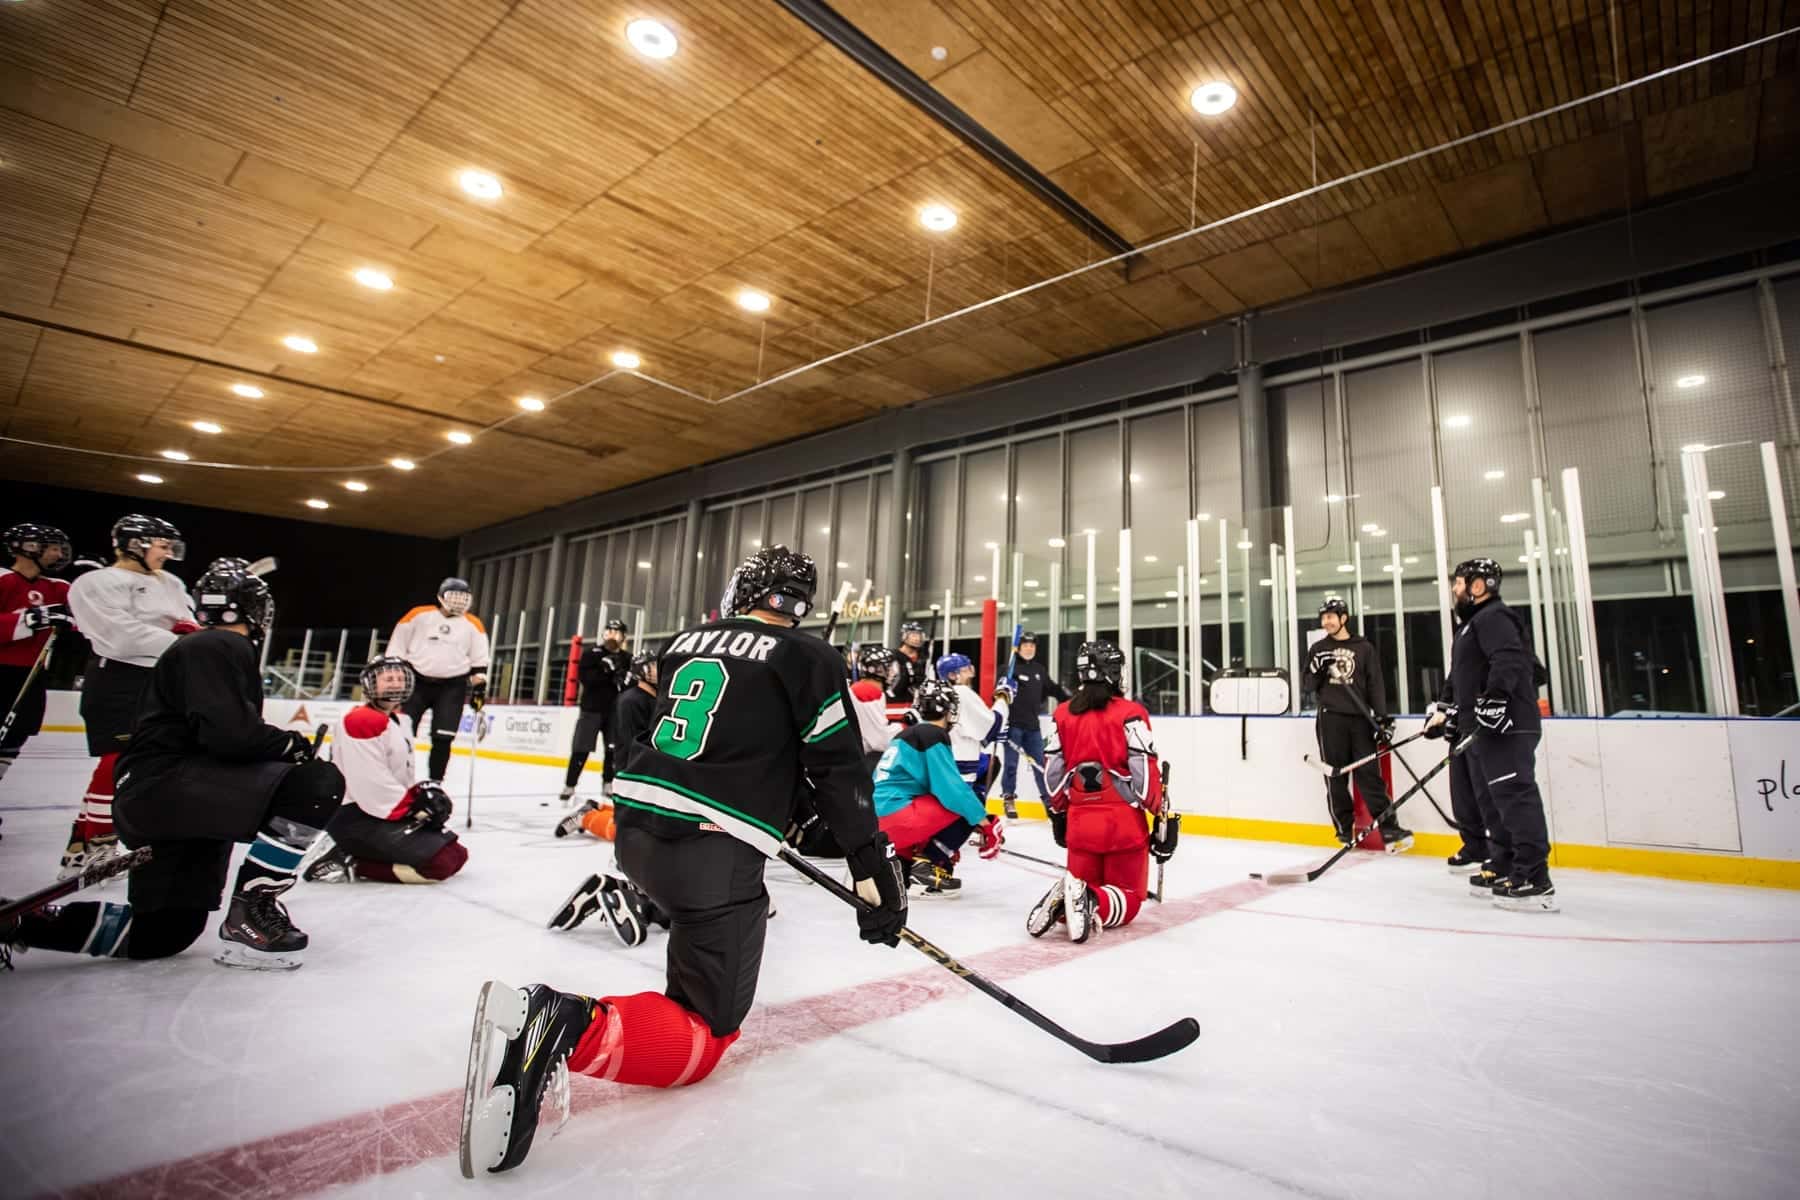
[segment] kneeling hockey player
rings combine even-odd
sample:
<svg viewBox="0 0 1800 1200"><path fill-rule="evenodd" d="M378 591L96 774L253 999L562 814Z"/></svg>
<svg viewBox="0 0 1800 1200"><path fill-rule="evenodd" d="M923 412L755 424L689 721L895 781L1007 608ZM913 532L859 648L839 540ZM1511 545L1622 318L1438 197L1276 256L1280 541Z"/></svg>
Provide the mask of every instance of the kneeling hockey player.
<svg viewBox="0 0 1800 1200"><path fill-rule="evenodd" d="M994 706L990 708L972 688L976 667L968 656L958 653L941 657L937 664L937 677L953 684L957 697L957 717L950 727L951 743L959 772L985 809L991 757L987 748L1003 736L1007 723L1010 692L1004 680L997 683Z"/></svg>
<svg viewBox="0 0 1800 1200"><path fill-rule="evenodd" d="M975 830L981 834L980 856L989 860L998 854L1005 835L999 818L988 814L958 770L949 730L959 715L956 687L942 679L926 679L915 688L913 702L919 721L897 736L876 766L874 802L880 825L902 860L909 860L908 878L929 898L958 896L962 884L953 874L960 848Z"/></svg>
<svg viewBox="0 0 1800 1200"><path fill-rule="evenodd" d="M818 575L812 559L779 546L763 548L739 566L721 602L722 619L680 632L664 652L655 726L616 779L618 864L670 917L665 992L594 997L560 992L541 984L519 989L492 980L482 990L470 1060L461 1151L464 1173L506 1171L524 1161L535 1135L542 1096L552 1080L571 1070L622 1083L669 1088L706 1079L735 1039L755 997L770 901L763 880L764 859L779 854L803 770L815 787L815 802L847 858L863 906L856 917L864 941L896 946L906 913L905 884L890 845L875 823L857 732L849 715L841 661L832 646L795 628L812 610ZM509 1039L495 1077L486 1072L488 1028Z"/></svg>

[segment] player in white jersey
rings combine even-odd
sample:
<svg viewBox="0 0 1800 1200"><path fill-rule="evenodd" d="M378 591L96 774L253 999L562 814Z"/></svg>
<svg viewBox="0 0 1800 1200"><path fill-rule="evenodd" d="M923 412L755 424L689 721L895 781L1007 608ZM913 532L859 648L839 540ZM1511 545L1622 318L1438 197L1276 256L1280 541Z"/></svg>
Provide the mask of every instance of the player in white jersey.
<svg viewBox="0 0 1800 1200"><path fill-rule="evenodd" d="M414 690L402 709L416 737L419 718L428 710L432 713L432 737L427 770L432 781L443 781L466 698L479 709L485 701L490 654L488 637L481 620L469 611L472 599L468 581L453 577L441 581L436 604L412 608L396 626L386 652L407 662L416 674Z"/></svg>
<svg viewBox="0 0 1800 1200"><path fill-rule="evenodd" d="M61 864L61 878L78 873L90 862L117 852L113 813L115 764L126 745L154 664L179 636L198 630L191 600L183 583L164 564L181 560L186 550L178 528L164 519L134 514L121 518L112 528L115 565L84 574L69 587L68 606L91 648L83 679L80 704L90 754L97 758Z"/></svg>
<svg viewBox="0 0 1800 1200"><path fill-rule="evenodd" d="M958 771L974 792L978 801L985 805L991 755L988 749L1001 735L1007 725L1009 694L1003 681L997 685L994 704L991 709L973 689L972 684L976 671L973 662L965 655L956 653L942 656L936 665L937 678L950 682L955 687L958 698L956 722L949 728L950 740Z"/></svg>

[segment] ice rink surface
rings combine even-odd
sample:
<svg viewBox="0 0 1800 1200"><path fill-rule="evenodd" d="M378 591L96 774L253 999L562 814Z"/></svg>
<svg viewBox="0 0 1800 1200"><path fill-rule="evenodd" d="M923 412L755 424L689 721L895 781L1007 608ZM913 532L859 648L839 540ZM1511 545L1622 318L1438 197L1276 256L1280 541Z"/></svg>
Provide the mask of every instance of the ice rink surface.
<svg viewBox="0 0 1800 1200"><path fill-rule="evenodd" d="M1127 1039L1193 1014L1204 1034L1181 1055L1143 1067L1092 1064L910 950L863 946L846 908L779 865L769 870L774 919L757 1006L715 1075L696 1087L667 1093L574 1079L574 1118L512 1174L464 1182L453 1157L461 1084L476 989L488 977L606 995L661 989L662 933L628 951L598 918L565 935L542 928L571 886L611 862L610 847L585 838L552 839L558 769L482 761L468 868L440 887L298 885L288 907L313 942L299 972L232 972L211 963L215 932L175 960L135 964L31 951L0 982L0 1059L9 1101L0 1117L0 1194L126 1197L331 1196L886 1197L1450 1197L1794 1197L1800 1184L1800 894L1569 871L1557 875L1561 914L1515 915L1472 900L1436 857L1355 855L1313 885L1273 889L1246 874L1316 859L1306 847L1187 837L1168 872L1169 901L1087 947L1026 937L1022 919L1053 874L1021 860L965 861L961 899L913 903L913 926L1086 1038ZM48 882L87 772L76 735L42 735L0 787L0 895ZM1008 846L1047 857L1057 853L1041 821L1013 825ZM460 834L469 760L457 758L449 779Z"/></svg>

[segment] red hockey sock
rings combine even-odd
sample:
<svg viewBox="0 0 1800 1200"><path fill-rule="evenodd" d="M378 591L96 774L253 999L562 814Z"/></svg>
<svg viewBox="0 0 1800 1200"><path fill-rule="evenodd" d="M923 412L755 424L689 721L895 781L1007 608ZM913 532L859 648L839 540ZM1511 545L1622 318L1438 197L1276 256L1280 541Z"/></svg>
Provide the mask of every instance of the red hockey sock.
<svg viewBox="0 0 1800 1200"><path fill-rule="evenodd" d="M119 755L114 752L100 756L86 788L74 835L86 840L113 836L115 832L112 809L114 797L114 768Z"/></svg>
<svg viewBox="0 0 1800 1200"><path fill-rule="evenodd" d="M595 1018L568 1059L568 1069L610 1081L656 1087L678 1087L698 1082L711 1073L725 1051L739 1036L738 1030L722 1038L712 1034L704 1021L669 998L657 993L641 993L629 996L602 997Z"/></svg>
<svg viewBox="0 0 1800 1200"><path fill-rule="evenodd" d="M1090 885L1090 890L1096 897L1096 915L1104 927L1115 927L1128 923L1138 914L1142 901L1141 895L1136 891L1109 884L1096 887Z"/></svg>

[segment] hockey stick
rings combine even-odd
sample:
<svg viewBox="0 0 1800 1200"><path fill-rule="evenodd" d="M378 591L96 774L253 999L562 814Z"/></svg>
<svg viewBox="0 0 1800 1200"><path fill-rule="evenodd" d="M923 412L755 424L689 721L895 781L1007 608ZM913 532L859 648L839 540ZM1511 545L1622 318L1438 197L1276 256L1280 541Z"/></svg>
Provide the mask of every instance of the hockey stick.
<svg viewBox="0 0 1800 1200"><path fill-rule="evenodd" d="M21 704L38 676L48 664L59 630L52 629L19 691L0 726L0 744L3 744L15 721Z"/></svg>
<svg viewBox="0 0 1800 1200"><path fill-rule="evenodd" d="M829 618L822 635L824 641L830 644L834 635L849 594L853 589L853 584L846 579L842 585L838 595L831 607Z"/></svg>
<svg viewBox="0 0 1800 1200"><path fill-rule="evenodd" d="M1303 755L1303 761L1328 779L1348 775L1363 766L1376 761L1400 747L1424 737L1422 730L1398 741L1377 747L1375 751L1344 765L1336 766L1326 763L1309 754Z"/></svg>
<svg viewBox="0 0 1800 1200"><path fill-rule="evenodd" d="M1187 1016L1156 1032L1136 1040L1119 1043L1099 1043L1080 1038L907 927L901 927L899 937L932 960L1041 1029L1093 1059L1105 1063L1130 1063L1154 1061L1183 1049L1197 1039L1201 1031L1196 1019ZM785 863L860 912L868 907L852 890L784 845L778 855Z"/></svg>
<svg viewBox="0 0 1800 1200"><path fill-rule="evenodd" d="M0 922L29 913L80 890L91 887L148 862L152 856L152 847L144 846L86 866L81 873L62 880L17 899L0 905Z"/></svg>
<svg viewBox="0 0 1800 1200"><path fill-rule="evenodd" d="M465 830L472 829L473 803L475 792L475 778L479 755L479 746L484 737L484 705L476 705L473 710L473 725L471 731L470 756L470 774L467 792L465 819Z"/></svg>
<svg viewBox="0 0 1800 1200"><path fill-rule="evenodd" d="M999 851L1004 854L1060 871L1066 871L1066 864L1056 862L1031 855L1002 846Z"/></svg>
<svg viewBox="0 0 1800 1200"><path fill-rule="evenodd" d="M1165 827L1168 820L1172 817L1179 823L1179 814L1173 813L1170 807L1168 788L1170 776L1170 764L1166 761L1161 762L1161 805L1156 820L1158 827ZM1159 904L1163 902L1164 886L1164 873L1167 859L1159 858L1157 862L1157 885L1152 897Z"/></svg>
<svg viewBox="0 0 1800 1200"><path fill-rule="evenodd" d="M1425 789L1423 794L1442 820L1461 835L1466 834L1463 826L1445 813L1429 789ZM1374 716L1371 707L1358 695L1352 690L1351 695L1369 722L1379 741L1380 725ZM1392 756L1398 761L1415 782L1419 782L1419 775L1404 758L1396 753ZM1413 740L1424 736L1423 728L1419 733L1387 747L1390 751Z"/></svg>
<svg viewBox="0 0 1800 1200"><path fill-rule="evenodd" d="M1370 825L1360 830L1354 830L1348 843L1318 867L1308 871L1252 872L1249 877L1273 884L1309 883L1315 881L1353 849L1376 828L1377 822L1372 820ZM1452 759L1461 753L1474 738L1470 735L1454 745L1444 759L1435 765L1407 791L1389 805L1384 815L1391 814L1414 795L1425 788L1426 783L1446 768Z"/></svg>

